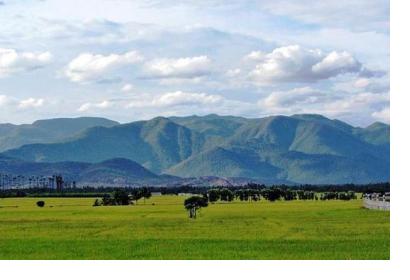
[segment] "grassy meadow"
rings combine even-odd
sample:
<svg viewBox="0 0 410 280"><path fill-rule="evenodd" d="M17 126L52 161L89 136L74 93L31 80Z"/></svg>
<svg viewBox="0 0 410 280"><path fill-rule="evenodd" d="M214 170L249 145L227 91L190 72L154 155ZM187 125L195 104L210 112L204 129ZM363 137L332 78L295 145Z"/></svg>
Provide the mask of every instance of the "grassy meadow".
<svg viewBox="0 0 410 280"><path fill-rule="evenodd" d="M145 202L139 201L137 205L92 207L94 198L8 198L0 199L0 259L390 259L390 212L362 209L362 200L344 201L315 201L239 202L209 204L207 208L200 210L197 220L189 219L183 204L184 197L166 195L153 197ZM37 200L45 200L45 208L36 207Z"/></svg>

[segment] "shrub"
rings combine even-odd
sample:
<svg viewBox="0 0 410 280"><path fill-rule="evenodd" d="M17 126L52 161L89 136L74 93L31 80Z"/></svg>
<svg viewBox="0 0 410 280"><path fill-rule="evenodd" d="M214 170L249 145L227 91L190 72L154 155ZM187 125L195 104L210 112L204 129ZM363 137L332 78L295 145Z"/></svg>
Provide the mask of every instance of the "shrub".
<svg viewBox="0 0 410 280"><path fill-rule="evenodd" d="M44 201L37 201L36 204L38 207L44 207L45 203Z"/></svg>
<svg viewBox="0 0 410 280"><path fill-rule="evenodd" d="M95 199L93 206L101 206L102 204L102 203L99 199Z"/></svg>

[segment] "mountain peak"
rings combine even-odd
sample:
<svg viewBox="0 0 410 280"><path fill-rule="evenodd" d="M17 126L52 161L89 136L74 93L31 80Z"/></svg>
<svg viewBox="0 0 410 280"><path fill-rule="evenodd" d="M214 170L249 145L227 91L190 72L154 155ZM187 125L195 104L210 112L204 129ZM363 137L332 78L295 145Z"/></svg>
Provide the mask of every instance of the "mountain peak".
<svg viewBox="0 0 410 280"><path fill-rule="evenodd" d="M375 122L365 128L368 130L372 130L381 129L387 128L391 127L387 124L382 122Z"/></svg>

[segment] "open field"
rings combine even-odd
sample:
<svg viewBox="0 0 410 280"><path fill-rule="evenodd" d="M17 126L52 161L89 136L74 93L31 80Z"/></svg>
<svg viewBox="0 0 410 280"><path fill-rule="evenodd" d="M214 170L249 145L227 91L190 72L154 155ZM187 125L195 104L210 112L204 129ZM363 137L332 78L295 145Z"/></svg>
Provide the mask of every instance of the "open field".
<svg viewBox="0 0 410 280"><path fill-rule="evenodd" d="M41 209L34 204L39 198L12 198L0 199L0 259L389 259L389 242L390 212L361 209L361 200L347 201L309 201L269 202L265 201L249 203L241 202L211 204L200 212L198 219L189 219L183 205L184 197L170 196L158 196L132 206L92 207L94 198L45 198L46 206Z"/></svg>

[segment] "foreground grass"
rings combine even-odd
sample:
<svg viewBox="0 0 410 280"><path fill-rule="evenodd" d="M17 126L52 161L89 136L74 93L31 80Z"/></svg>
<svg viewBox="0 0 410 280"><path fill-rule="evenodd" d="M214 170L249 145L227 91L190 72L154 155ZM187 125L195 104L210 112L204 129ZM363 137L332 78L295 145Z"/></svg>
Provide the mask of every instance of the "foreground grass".
<svg viewBox="0 0 410 280"><path fill-rule="evenodd" d="M94 199L86 198L45 198L46 205L43 209L36 206L37 198L24 198L0 199L0 259L389 259L389 212L374 211L361 208L361 201L308 201L240 203L242 202L212 204L207 208L203 209L196 220L188 219L187 214L183 207L183 197L171 196L160 196L134 206L92 207Z"/></svg>

